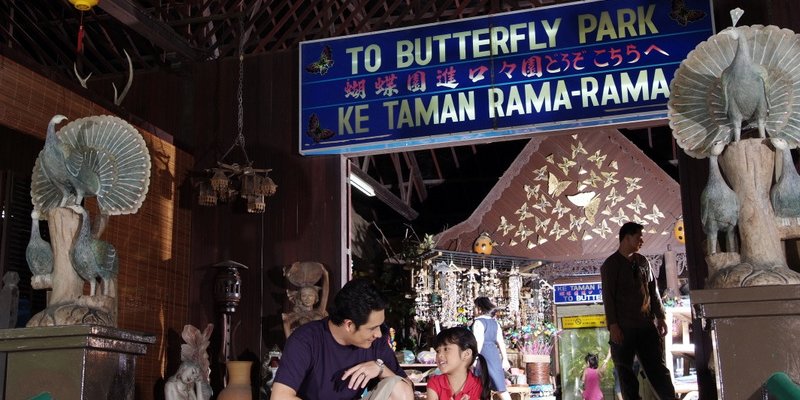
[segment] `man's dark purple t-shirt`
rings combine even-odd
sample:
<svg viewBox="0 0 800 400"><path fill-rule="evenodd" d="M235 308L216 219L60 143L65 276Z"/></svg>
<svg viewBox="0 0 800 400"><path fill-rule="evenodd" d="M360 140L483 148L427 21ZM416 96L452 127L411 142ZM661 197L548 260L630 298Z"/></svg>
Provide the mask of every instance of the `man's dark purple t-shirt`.
<svg viewBox="0 0 800 400"><path fill-rule="evenodd" d="M351 367L364 362L379 359L383 360L387 368L399 376L406 377L405 373L400 367L393 352L384 338L376 339L368 350L352 346L344 346L337 343L330 332L327 318L303 324L291 334L287 341L274 382L278 382L293 388L299 397L305 400L347 400L358 398L364 389L349 389L347 386L349 379L342 382L341 378L345 371Z"/></svg>

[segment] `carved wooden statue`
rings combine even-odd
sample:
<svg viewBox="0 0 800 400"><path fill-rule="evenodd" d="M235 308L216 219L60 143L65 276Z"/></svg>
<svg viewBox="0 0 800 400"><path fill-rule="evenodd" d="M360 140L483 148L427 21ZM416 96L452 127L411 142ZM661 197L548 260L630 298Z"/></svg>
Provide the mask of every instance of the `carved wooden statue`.
<svg viewBox="0 0 800 400"><path fill-rule="evenodd" d="M314 262L296 262L286 271L285 276L298 290L287 290L287 297L293 305L292 312L282 314L284 332L287 337L298 327L308 322L321 319L327 316L326 308L329 290L329 279L328 272L322 264ZM321 288L313 285L322 279Z"/></svg>
<svg viewBox="0 0 800 400"><path fill-rule="evenodd" d="M209 324L202 332L192 325L186 324L181 335L185 343L181 345L181 364L175 374L168 379L164 389L166 400L209 400L213 394L210 384L210 369L207 351L213 329L213 324Z"/></svg>
<svg viewBox="0 0 800 400"><path fill-rule="evenodd" d="M697 46L682 63L670 85L669 115L673 136L688 155L697 158L709 157L709 179L701 198L702 229L706 234L706 260L710 270L707 286L713 288L800 283L800 275L788 268L782 240L800 238L800 202L800 178L792 162L789 150L800 145L800 124L792 122L800 119L800 103L793 100L800 92L800 68L796 68L800 55L800 38L791 31L773 26L735 26L744 11L738 8L731 11L733 25ZM717 234L725 231L726 244L721 252L717 251ZM735 245L735 232L738 232L739 246ZM782 169L774 170L776 163L782 164Z"/></svg>

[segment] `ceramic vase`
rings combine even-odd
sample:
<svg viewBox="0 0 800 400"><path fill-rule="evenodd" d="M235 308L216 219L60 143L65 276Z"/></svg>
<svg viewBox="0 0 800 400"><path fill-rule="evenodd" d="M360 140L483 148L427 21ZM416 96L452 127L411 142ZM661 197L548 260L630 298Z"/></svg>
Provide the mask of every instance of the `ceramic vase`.
<svg viewBox="0 0 800 400"><path fill-rule="evenodd" d="M229 361L226 363L228 378L228 384L220 393L216 400L252 400L252 392L250 380L250 376L252 361Z"/></svg>

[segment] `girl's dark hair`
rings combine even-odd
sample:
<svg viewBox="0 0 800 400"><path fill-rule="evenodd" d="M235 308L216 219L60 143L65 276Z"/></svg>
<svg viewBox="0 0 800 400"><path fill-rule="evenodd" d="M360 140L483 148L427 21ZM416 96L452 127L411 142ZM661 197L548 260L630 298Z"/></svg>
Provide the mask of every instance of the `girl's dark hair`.
<svg viewBox="0 0 800 400"><path fill-rule="evenodd" d="M479 297L474 300L475 306L483 313L490 313L496 308L489 298L485 297Z"/></svg>
<svg viewBox="0 0 800 400"><path fill-rule="evenodd" d="M490 385L490 379L488 373L488 367L485 358L478 353L477 342L476 338L470 330L464 327L453 327L441 331L436 337L433 344L435 349L448 344L453 344L459 347L460 351L464 351L468 349L472 350L472 358L469 365L472 365L477 357L481 373L479 377L482 388L480 399L490 399L491 392Z"/></svg>
<svg viewBox="0 0 800 400"><path fill-rule="evenodd" d="M593 369L597 369L598 367L598 357L596 354L588 353L585 358L585 360L589 365L589 367Z"/></svg>

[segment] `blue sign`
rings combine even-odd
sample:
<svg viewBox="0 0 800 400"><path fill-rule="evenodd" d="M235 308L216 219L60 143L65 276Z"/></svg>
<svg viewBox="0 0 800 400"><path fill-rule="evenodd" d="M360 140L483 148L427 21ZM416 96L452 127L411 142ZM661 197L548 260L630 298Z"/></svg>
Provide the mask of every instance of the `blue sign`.
<svg viewBox="0 0 800 400"><path fill-rule="evenodd" d="M530 133L665 118L669 84L679 64L696 45L714 34L710 0L612 0L581 2L366 34L300 43L300 154L349 154Z"/></svg>
<svg viewBox="0 0 800 400"><path fill-rule="evenodd" d="M554 303L558 305L562 305L588 303L602 303L602 287L600 282L594 282L592 283L558 284L554 285Z"/></svg>

